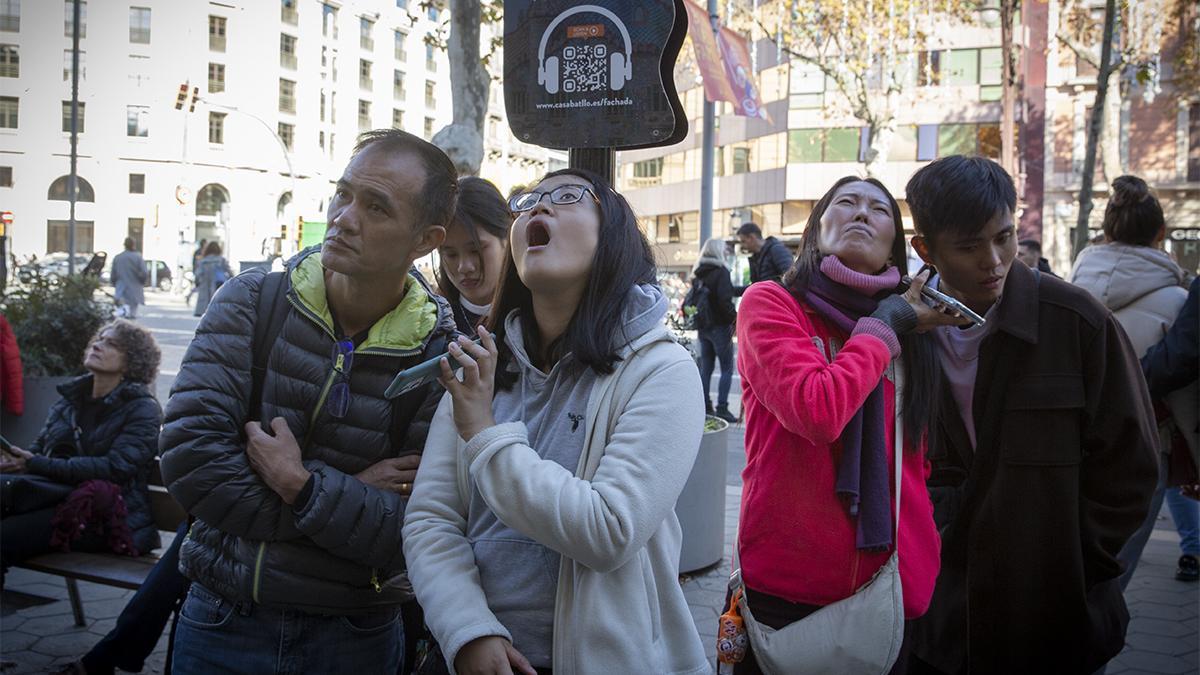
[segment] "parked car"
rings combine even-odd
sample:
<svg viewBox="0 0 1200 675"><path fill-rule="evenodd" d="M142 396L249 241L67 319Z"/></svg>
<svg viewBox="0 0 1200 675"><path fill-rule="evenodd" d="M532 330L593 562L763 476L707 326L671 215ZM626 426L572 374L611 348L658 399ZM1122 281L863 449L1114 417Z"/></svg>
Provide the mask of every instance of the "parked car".
<svg viewBox="0 0 1200 675"><path fill-rule="evenodd" d="M147 279L143 286L151 287L155 277L152 271L152 264L157 267L157 289L164 291L168 291L172 287L173 275L171 268L163 261L159 260L146 260ZM100 276L101 282L107 285L111 285L111 263L103 271Z"/></svg>
<svg viewBox="0 0 1200 675"><path fill-rule="evenodd" d="M64 252L55 252L22 264L18 268L17 275L22 282L29 283L35 274L39 273L43 276L65 276L69 273L68 254ZM77 272L82 272L94 256L90 254L75 254L75 267Z"/></svg>

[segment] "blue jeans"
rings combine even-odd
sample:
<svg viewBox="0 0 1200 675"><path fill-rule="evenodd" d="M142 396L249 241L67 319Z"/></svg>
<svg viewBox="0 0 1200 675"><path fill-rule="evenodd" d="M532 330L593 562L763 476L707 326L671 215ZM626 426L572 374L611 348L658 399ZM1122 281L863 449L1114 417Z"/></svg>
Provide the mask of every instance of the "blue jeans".
<svg viewBox="0 0 1200 675"><path fill-rule="evenodd" d="M729 393L732 385L733 365L732 325L717 325L698 330L701 355L701 362L700 366L703 390L706 402L710 400L710 384L716 361L719 360L721 369L718 392L718 407L727 407Z"/></svg>
<svg viewBox="0 0 1200 675"><path fill-rule="evenodd" d="M399 608L390 608L352 616L322 616L291 610L280 610L247 603L231 603L198 583L193 583L181 610L175 640L172 670L177 675L207 675L215 672L250 674L349 673L355 675L395 675L400 669L404 645Z"/></svg>
<svg viewBox="0 0 1200 675"><path fill-rule="evenodd" d="M1176 487L1166 489L1165 499L1175 524L1178 533L1181 539L1180 546L1183 555L1200 556L1200 503L1182 495L1180 488Z"/></svg>

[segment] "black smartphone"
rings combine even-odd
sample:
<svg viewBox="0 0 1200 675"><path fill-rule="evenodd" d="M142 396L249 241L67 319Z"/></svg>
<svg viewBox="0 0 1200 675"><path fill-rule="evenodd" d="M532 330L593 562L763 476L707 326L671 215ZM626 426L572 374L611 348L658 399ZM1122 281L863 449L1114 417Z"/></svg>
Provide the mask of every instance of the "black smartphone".
<svg viewBox="0 0 1200 675"><path fill-rule="evenodd" d="M390 399L398 397L430 382L438 378L441 374L439 362L443 358L447 358L452 371L460 367L454 357L448 352L441 355L399 372L385 391L385 397ZM482 338L476 337L470 342L480 344Z"/></svg>

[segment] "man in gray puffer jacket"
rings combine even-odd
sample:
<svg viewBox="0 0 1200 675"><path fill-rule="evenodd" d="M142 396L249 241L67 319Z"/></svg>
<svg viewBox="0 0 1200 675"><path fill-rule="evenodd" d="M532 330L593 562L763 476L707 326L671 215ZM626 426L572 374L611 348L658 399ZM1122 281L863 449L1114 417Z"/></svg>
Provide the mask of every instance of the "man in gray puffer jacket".
<svg viewBox="0 0 1200 675"><path fill-rule="evenodd" d="M330 203L325 244L303 251L288 263L284 284L289 307L272 348L262 386L261 421L250 419L255 322L271 318L269 297L259 302L265 276L260 270L242 274L223 285L202 320L173 387L161 439L162 471L172 495L197 519L182 547L180 570L194 582L182 609L175 641L173 667L177 673L238 672L300 672L397 673L404 642L398 608L413 597L407 582L401 544L402 515L437 394L428 384L392 402L382 395L395 373L441 353L454 326L452 315L411 269L413 261L439 246L454 211L457 174L450 160L433 145L401 131L387 129L363 135Z"/></svg>

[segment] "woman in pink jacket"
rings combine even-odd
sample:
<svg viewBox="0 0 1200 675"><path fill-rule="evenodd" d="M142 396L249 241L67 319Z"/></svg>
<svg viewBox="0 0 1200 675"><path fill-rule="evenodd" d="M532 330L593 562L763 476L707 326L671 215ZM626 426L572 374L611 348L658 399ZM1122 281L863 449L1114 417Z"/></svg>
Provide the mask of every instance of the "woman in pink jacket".
<svg viewBox="0 0 1200 675"><path fill-rule="evenodd" d="M757 621L779 629L853 593L869 581L896 547L893 528L895 396L890 363L903 369L905 385L902 396L904 443L901 513L899 519L899 565L906 620L922 615L928 606L939 567L940 544L925 483L925 428L935 402L936 360L924 332L937 325L962 325L967 320L932 308L919 298L926 274L919 275L904 295L896 291L907 269L901 210L883 185L876 180L847 177L838 181L816 204L804 232L797 262L781 282L755 283L744 295L738 321L739 356L746 427L739 553L747 601ZM760 673L752 648L734 673ZM893 673L902 672L906 658L902 654Z"/></svg>

